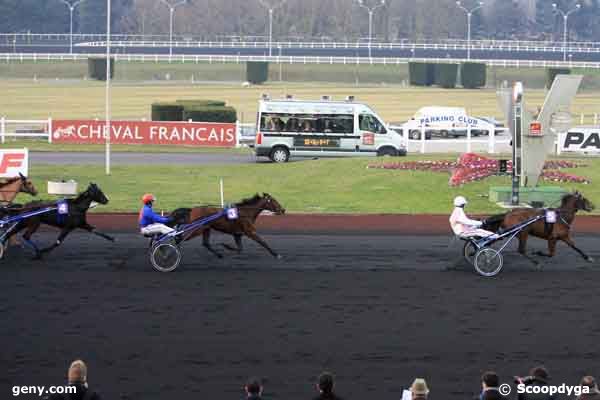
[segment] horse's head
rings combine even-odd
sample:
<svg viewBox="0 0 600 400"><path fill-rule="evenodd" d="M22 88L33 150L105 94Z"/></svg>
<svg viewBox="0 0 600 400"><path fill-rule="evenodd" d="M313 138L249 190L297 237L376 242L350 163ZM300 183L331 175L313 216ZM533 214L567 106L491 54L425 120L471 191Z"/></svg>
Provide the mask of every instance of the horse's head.
<svg viewBox="0 0 600 400"><path fill-rule="evenodd" d="M86 196L93 201L103 205L108 204L109 200L98 186L94 183L90 183L84 194Z"/></svg>
<svg viewBox="0 0 600 400"><path fill-rule="evenodd" d="M29 194L33 196L37 196L38 192L34 185L33 185L32 181L25 176L23 174L19 173L19 177L21 182L21 186L20 191L21 192Z"/></svg>
<svg viewBox="0 0 600 400"><path fill-rule="evenodd" d="M278 215L283 215L286 211L274 197L267 193L263 193L263 197L262 198L263 202L263 206L265 210L272 212Z"/></svg>
<svg viewBox="0 0 600 400"><path fill-rule="evenodd" d="M594 206L592 202L583 196L583 194L577 191L574 193L575 199L574 206L576 210L582 210L587 212L591 212L594 208Z"/></svg>

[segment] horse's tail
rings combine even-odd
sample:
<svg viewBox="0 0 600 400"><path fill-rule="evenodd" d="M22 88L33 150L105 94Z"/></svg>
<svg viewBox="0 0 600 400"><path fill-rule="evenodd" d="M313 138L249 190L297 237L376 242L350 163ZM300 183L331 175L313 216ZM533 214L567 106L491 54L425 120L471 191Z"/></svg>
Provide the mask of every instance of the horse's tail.
<svg viewBox="0 0 600 400"><path fill-rule="evenodd" d="M487 218L483 221L482 229L483 229L494 232L498 232L500 229L505 218L507 214L508 213L503 213L501 214L496 214L491 216Z"/></svg>
<svg viewBox="0 0 600 400"><path fill-rule="evenodd" d="M181 208L174 210L170 215L173 219L172 225L176 225L189 223L190 214L191 212L191 208Z"/></svg>

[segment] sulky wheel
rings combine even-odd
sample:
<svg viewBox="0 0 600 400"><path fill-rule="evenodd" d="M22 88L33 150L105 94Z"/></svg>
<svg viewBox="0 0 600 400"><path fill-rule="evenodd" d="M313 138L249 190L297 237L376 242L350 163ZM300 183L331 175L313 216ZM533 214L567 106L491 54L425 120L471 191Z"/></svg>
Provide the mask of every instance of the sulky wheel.
<svg viewBox="0 0 600 400"><path fill-rule="evenodd" d="M501 271L503 264L503 258L501 253L496 250L492 248L487 247L479 250L476 254L474 260L474 266L477 272L481 275L487 277L491 277L497 275Z"/></svg>
<svg viewBox="0 0 600 400"><path fill-rule="evenodd" d="M474 263L474 259L478 249L475 244L471 241L466 241L463 248L463 256L466 261L471 265L475 264Z"/></svg>
<svg viewBox="0 0 600 400"><path fill-rule="evenodd" d="M177 268L181 260L181 253L180 249L176 244L170 243L159 243L152 247L150 255L150 260L153 267L160 272L171 272Z"/></svg>
<svg viewBox="0 0 600 400"><path fill-rule="evenodd" d="M0 242L0 260L3 259L4 253L5 255L6 247L7 247L5 243L1 241Z"/></svg>

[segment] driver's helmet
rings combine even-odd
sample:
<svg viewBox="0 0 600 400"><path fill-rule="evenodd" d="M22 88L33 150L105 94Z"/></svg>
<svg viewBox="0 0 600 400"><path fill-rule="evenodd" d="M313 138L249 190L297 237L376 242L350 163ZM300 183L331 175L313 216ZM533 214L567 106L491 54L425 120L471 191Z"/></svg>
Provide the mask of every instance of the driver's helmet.
<svg viewBox="0 0 600 400"><path fill-rule="evenodd" d="M465 197L461 196L457 196L454 200L454 206L457 207L462 207L466 205L467 203L467 201Z"/></svg>
<svg viewBox="0 0 600 400"><path fill-rule="evenodd" d="M156 200L156 199L153 194L151 194L147 193L142 196L142 200L143 204L147 204L151 203Z"/></svg>

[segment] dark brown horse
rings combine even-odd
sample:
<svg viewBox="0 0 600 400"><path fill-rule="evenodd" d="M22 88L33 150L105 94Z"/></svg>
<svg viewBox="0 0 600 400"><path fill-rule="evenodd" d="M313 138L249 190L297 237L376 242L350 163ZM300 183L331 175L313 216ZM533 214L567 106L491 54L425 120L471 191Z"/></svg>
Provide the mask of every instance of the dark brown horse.
<svg viewBox="0 0 600 400"><path fill-rule="evenodd" d="M212 253L222 259L223 254L215 250L210 243L210 234L213 229L220 232L232 235L235 241L236 247L226 244L222 245L227 249L239 253L243 250L242 241L242 237L245 236L257 242L276 258L281 258L281 256L270 248L263 238L258 235L255 225L257 217L264 211L269 211L281 216L286 210L279 204L275 198L268 194L261 195L257 194L251 198L245 199L232 206L238 209L239 218L231 220L224 216L210 223L187 235L183 240L186 241L198 236L202 235L203 239L203 245ZM222 211L222 208L210 207L196 207L194 208L184 208L175 210L171 215L177 224L186 224Z"/></svg>
<svg viewBox="0 0 600 400"><path fill-rule="evenodd" d="M553 209L557 215L557 221L553 224L547 224L544 217L526 228L518 234L519 244L518 252L537 265L538 261L527 255L526 248L528 237L532 236L543 239L548 240L548 254L540 251L534 254L545 257L553 257L556 253L556 245L558 241L562 241L581 255L587 262L593 262L593 259L576 246L571 236L571 227L579 210L591 212L594 208L593 204L580 193L577 192L564 195L561 200L561 204L559 208ZM545 213L545 209L515 209L507 213L493 216L487 219L483 228L496 232L510 228L518 224Z"/></svg>

